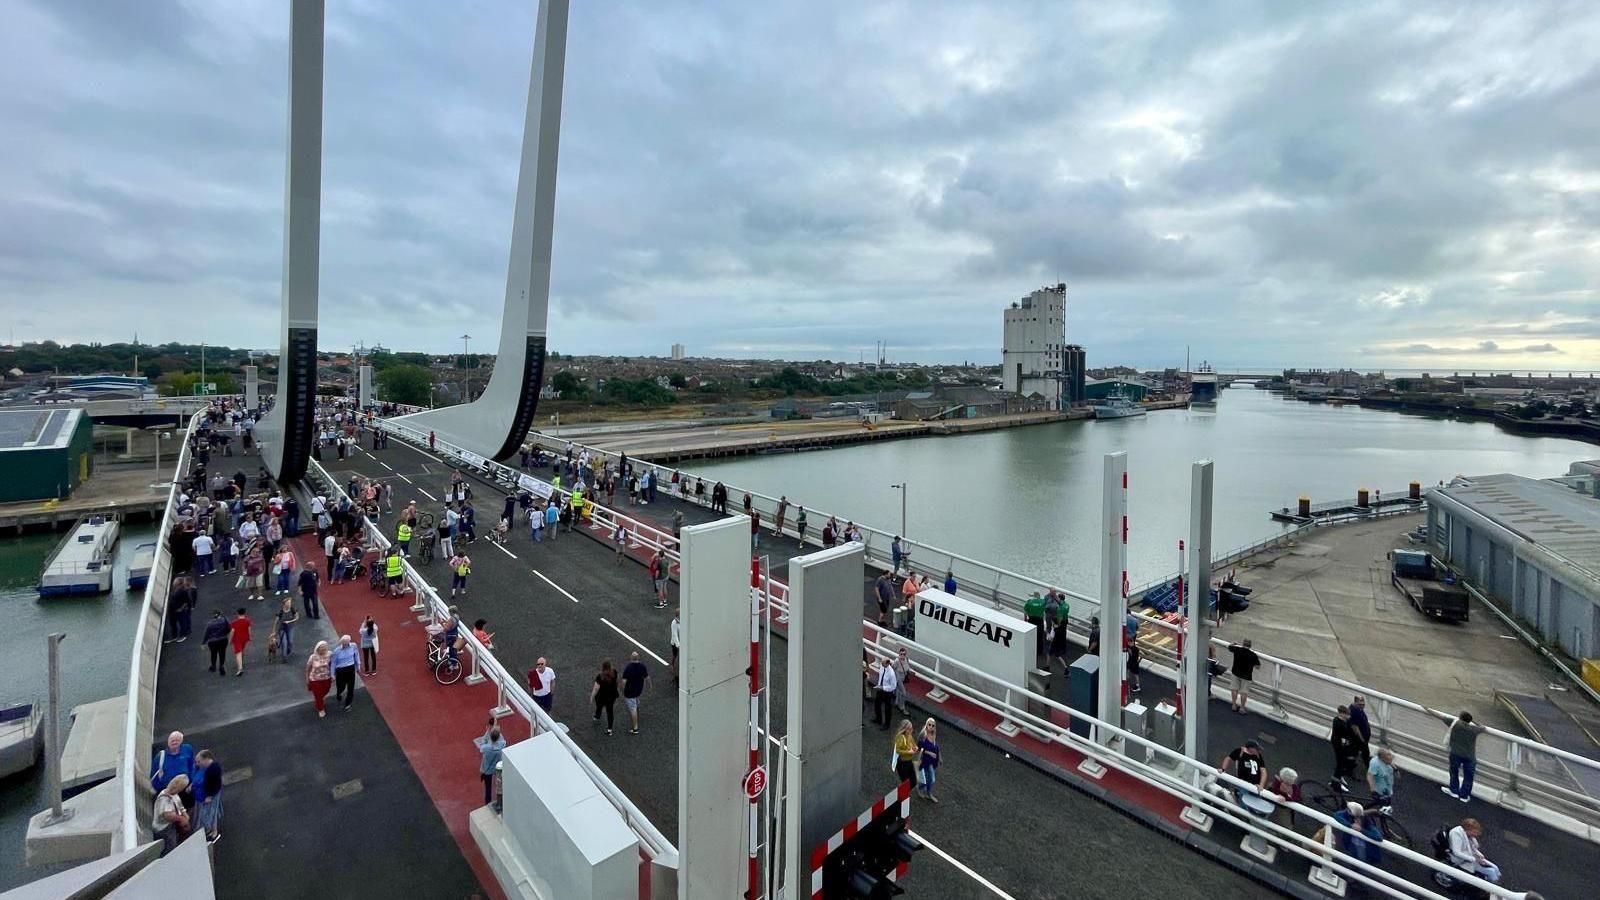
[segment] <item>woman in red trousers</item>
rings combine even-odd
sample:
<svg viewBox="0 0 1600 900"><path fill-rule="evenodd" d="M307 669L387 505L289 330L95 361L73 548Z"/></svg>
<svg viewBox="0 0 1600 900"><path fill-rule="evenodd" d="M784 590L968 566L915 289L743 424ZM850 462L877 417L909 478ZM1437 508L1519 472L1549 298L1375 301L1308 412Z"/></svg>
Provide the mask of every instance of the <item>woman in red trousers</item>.
<svg viewBox="0 0 1600 900"><path fill-rule="evenodd" d="M306 674L308 691L312 694L319 718L324 717L326 712L325 698L332 686L333 678L331 667L331 652L327 641L319 641L308 660Z"/></svg>

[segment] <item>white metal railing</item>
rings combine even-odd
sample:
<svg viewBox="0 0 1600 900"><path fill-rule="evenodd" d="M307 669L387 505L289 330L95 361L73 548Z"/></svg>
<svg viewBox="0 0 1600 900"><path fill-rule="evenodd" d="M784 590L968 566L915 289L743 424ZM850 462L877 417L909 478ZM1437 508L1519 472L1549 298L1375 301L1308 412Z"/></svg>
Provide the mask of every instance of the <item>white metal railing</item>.
<svg viewBox="0 0 1600 900"><path fill-rule="evenodd" d="M150 748L154 741L155 704L159 665L172 572L168 539L173 526L180 492L178 486L189 470L190 440L204 415L203 409L193 415L185 432L157 537L157 550L145 589L139 621L134 637L127 687L127 715L123 738L121 785L122 803L120 828L115 836L113 851L137 846L149 839L145 824L154 798L148 775Z"/></svg>
<svg viewBox="0 0 1600 900"><path fill-rule="evenodd" d="M497 710L511 709L529 722L534 734L553 733L640 839L647 855L657 863L670 868L677 866L677 851L674 845L557 724L553 718L535 703L522 685L471 632L463 630L462 634L473 665L473 670L495 685L499 695ZM409 560L403 560L404 582L435 622L444 622L449 620L448 606L433 587L413 568ZM314 459L309 466L308 477L320 483L329 497L347 497L342 486ZM380 565L390 542L378 524L363 516L363 526L367 546L378 548Z"/></svg>
<svg viewBox="0 0 1600 900"><path fill-rule="evenodd" d="M1296 728L1322 737L1336 709L1359 694L1367 698L1375 737L1439 771L1448 767L1448 754L1442 742L1450 714L1257 651L1263 665L1255 683L1269 693L1265 699L1273 712ZM1478 783L1501 791L1502 804L1513 808L1529 800L1588 828L1600 828L1600 800L1586 793L1567 768L1579 769L1600 778L1600 763L1525 737L1490 728L1480 737ZM946 570L955 575L961 596L985 602L1020 616L1028 595L1054 589L1070 601L1069 630L1086 641L1091 617L1099 614L1099 599L902 537L911 552L902 565L941 581ZM709 487L718 480L632 458L629 465L647 471L670 486L671 474L679 473L683 501L709 507ZM868 562L886 569L892 565L892 534L859 523ZM1177 658L1174 648L1142 639L1148 667L1169 678L1177 678ZM743 510L738 496L748 493L766 528L774 523L779 499L727 485L733 508ZM1176 640L1181 629L1177 624L1136 612L1145 628ZM529 442L560 455L570 442L534 432ZM830 513L809 509L806 540L814 540ZM599 461L620 459L619 453L573 443ZM795 526L796 504L789 504L784 533L800 538ZM707 496L698 498L689 485L705 480ZM501 464L489 462L488 467L531 478ZM1223 652L1229 642L1213 637L1212 646Z"/></svg>
<svg viewBox="0 0 1600 900"><path fill-rule="evenodd" d="M870 636L862 638L865 650L881 664L894 660L900 647L906 647L913 673L933 686L1015 724L1044 741L1062 745L1244 831L1317 867L1397 897L1441 898L1430 877L1436 871L1486 892L1491 897L1515 898L1523 895L1490 883L1422 853L1384 842L1380 848L1429 871L1429 881L1420 884L1345 854L1335 846L1333 836L1340 833L1364 838L1319 810L1279 798L1273 802L1328 829L1323 842L1247 812L1228 797L1236 790L1255 792L1257 788L1211 766L1111 723L1079 713L1047 696L1007 682L869 622ZM1085 723L1100 740L1083 737L1052 718L1056 714Z"/></svg>

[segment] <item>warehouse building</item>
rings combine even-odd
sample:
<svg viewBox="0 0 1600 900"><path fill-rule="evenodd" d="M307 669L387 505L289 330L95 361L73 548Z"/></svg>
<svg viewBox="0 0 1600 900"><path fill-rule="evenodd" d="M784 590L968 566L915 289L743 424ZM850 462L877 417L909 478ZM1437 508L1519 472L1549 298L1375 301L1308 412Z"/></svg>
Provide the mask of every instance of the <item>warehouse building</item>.
<svg viewBox="0 0 1600 900"><path fill-rule="evenodd" d="M1492 596L1546 642L1579 659L1600 655L1600 499L1595 498L1594 477L1544 480L1501 474L1458 479L1449 486L1428 490L1430 541L1439 556L1461 570L1472 585ZM1588 464L1575 464L1574 474Z"/></svg>
<svg viewBox="0 0 1600 900"><path fill-rule="evenodd" d="M63 499L90 476L92 464L92 423L83 410L77 408L31 409L0 409L0 502Z"/></svg>

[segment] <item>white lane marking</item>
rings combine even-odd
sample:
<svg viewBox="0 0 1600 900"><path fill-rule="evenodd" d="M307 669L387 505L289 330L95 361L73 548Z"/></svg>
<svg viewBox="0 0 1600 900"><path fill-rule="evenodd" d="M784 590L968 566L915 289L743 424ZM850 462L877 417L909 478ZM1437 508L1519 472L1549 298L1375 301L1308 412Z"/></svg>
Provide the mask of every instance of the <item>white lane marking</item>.
<svg viewBox="0 0 1600 900"><path fill-rule="evenodd" d="M396 475L408 484L414 484L408 477L403 474L397 472Z"/></svg>
<svg viewBox="0 0 1600 900"><path fill-rule="evenodd" d="M670 665L667 661L628 634L604 617L600 617L600 621L606 625L664 666Z"/></svg>
<svg viewBox="0 0 1600 900"><path fill-rule="evenodd" d="M490 545L495 547L507 555L514 559L518 559L518 557L499 543L492 540L489 540Z"/></svg>
<svg viewBox="0 0 1600 900"><path fill-rule="evenodd" d="M580 602L576 597L537 570L530 567L531 571L538 577L576 604Z"/></svg>
<svg viewBox="0 0 1600 900"><path fill-rule="evenodd" d="M1013 896L998 887L935 845L919 832L910 832L923 846L977 882L993 894L1005 900L1016 900Z"/></svg>
<svg viewBox="0 0 1600 900"><path fill-rule="evenodd" d="M437 502L437 498L432 495L422 488L418 487L417 489L419 493L426 497L431 501Z"/></svg>
<svg viewBox="0 0 1600 900"><path fill-rule="evenodd" d="M381 460L376 460L378 464L382 466L386 469L392 472L395 470L385 462Z"/></svg>

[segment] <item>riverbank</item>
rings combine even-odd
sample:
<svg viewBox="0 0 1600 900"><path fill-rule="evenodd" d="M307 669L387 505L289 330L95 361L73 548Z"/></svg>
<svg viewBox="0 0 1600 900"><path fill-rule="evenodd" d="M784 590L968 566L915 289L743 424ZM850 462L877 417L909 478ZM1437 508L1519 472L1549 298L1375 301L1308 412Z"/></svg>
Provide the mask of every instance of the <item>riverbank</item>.
<svg viewBox="0 0 1600 900"><path fill-rule="evenodd" d="M0 533L19 535L25 532L59 530L82 518L97 514L114 514L125 522L148 522L160 516L166 501L166 493L172 474L171 464L160 470L145 464L99 464L91 477L84 481L70 497L64 500L12 502L0 504Z"/></svg>
<svg viewBox="0 0 1600 900"><path fill-rule="evenodd" d="M1493 407L1484 407L1465 402L1431 401L1383 397L1362 397L1355 400L1360 407L1427 416L1447 416L1491 422L1501 429L1514 434L1562 437L1600 445L1600 422L1569 417L1529 419L1518 418Z"/></svg>

